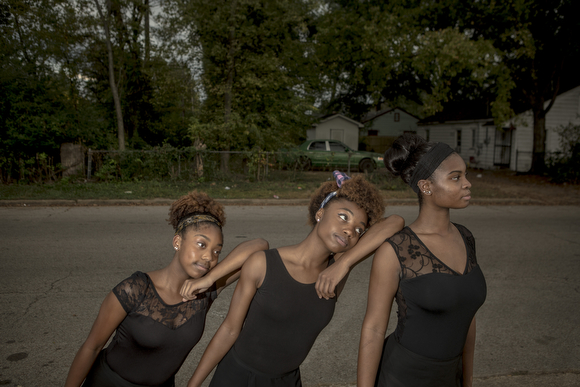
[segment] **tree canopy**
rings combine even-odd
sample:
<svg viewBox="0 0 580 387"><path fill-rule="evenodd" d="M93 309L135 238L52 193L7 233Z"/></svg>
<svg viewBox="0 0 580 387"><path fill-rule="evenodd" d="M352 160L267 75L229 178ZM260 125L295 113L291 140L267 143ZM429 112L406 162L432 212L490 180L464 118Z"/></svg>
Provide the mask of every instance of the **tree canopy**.
<svg viewBox="0 0 580 387"><path fill-rule="evenodd" d="M580 31L572 0L524 0L463 2L458 0L366 0L190 0L0 0L0 166L2 180L24 178L22 166L42 153L56 158L61 143L74 142L97 149L139 149L166 144L180 147L202 142L211 150L276 150L301 141L317 116L339 111L359 120L371 109L387 104L400 106L422 117L439 112L454 100L488 104L498 126L516 112L531 109L534 113L534 167L542 164L545 139L545 116L559 92L578 83L579 42L574 38ZM227 168L227 156L223 156L222 169Z"/></svg>

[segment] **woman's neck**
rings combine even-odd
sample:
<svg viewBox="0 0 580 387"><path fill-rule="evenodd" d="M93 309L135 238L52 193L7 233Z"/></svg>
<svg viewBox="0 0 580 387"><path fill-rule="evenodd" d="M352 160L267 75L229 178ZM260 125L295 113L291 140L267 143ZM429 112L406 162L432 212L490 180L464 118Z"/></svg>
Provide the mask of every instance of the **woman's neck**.
<svg viewBox="0 0 580 387"><path fill-rule="evenodd" d="M296 264L305 267L316 267L326 263L331 253L313 230L303 241L295 245L287 246L280 249L285 256L290 259Z"/></svg>
<svg viewBox="0 0 580 387"><path fill-rule="evenodd" d="M172 293L179 293L180 290L184 282L189 278L186 273L184 273L176 259L174 258L171 263L167 266L161 269L149 273L157 288L162 288Z"/></svg>
<svg viewBox="0 0 580 387"><path fill-rule="evenodd" d="M418 218L409 226L416 232L431 234L447 234L451 228L450 213L448 208L437 208L430 206L423 206L420 210Z"/></svg>

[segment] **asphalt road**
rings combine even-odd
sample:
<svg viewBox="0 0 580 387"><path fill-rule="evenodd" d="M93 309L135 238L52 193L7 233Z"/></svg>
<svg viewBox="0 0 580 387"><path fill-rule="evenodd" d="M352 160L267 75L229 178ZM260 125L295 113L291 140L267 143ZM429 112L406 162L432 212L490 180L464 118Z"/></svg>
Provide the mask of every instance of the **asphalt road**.
<svg viewBox="0 0 580 387"><path fill-rule="evenodd" d="M168 208L163 206L137 207L0 207L0 386L62 386L73 357L88 333L102 300L114 285L137 270L150 271L164 266L172 257L172 228L165 222ZM489 296L478 314L475 377L475 387L518 386L580 386L580 207L518 206L471 206L466 209L452 212L452 220L467 226L476 237L478 260L486 276ZM320 336L302 367L304 386L352 386L356 381L356 362L359 333L366 305L366 295L371 259L355 267L339 301L334 319ZM241 241L262 236L274 247L297 243L309 232L305 206L227 206L228 221L225 230L225 254ZM210 311L204 337L188 358L178 375L177 386L183 385L191 374L204 348L226 313L233 288L223 292ZM417 215L417 206L394 206L387 212L401 214L409 224ZM395 325L392 319L389 332Z"/></svg>

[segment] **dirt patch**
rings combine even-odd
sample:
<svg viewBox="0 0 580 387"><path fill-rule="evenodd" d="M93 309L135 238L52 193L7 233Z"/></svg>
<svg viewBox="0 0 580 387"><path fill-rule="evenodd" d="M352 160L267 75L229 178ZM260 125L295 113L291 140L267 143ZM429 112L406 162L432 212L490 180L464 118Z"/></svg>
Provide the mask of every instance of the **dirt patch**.
<svg viewBox="0 0 580 387"><path fill-rule="evenodd" d="M547 205L580 205L580 185L576 184L557 184L551 183L548 177L522 174L517 174L513 171L509 170L470 170L468 177L472 185L473 198L504 199L529 199L535 204L541 203Z"/></svg>

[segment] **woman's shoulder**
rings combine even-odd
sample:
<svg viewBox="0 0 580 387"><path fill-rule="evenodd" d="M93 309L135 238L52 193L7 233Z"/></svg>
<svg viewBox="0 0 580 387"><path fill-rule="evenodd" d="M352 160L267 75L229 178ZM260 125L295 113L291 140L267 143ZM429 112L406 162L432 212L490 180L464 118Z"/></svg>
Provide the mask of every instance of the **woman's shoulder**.
<svg viewBox="0 0 580 387"><path fill-rule="evenodd" d="M123 280L116 285L113 289L114 294L120 293L124 293L128 295L140 294L144 292L149 286L151 280L147 274L140 271L136 271L128 277Z"/></svg>
<svg viewBox="0 0 580 387"><path fill-rule="evenodd" d="M415 236L411 229L407 226L406 226L398 232L386 240L388 242L392 245L395 244L397 245L401 243L406 240L408 240L414 237Z"/></svg>
<svg viewBox="0 0 580 387"><path fill-rule="evenodd" d="M113 290L113 292L125 310L128 312L133 309L134 305L139 304L143 298L149 286L151 280L147 274L139 271L137 271L130 276L119 283Z"/></svg>
<svg viewBox="0 0 580 387"><path fill-rule="evenodd" d="M457 223L453 223L455 226L463 236L468 237L473 237L473 235L469 229L462 225Z"/></svg>

